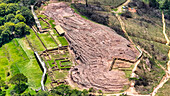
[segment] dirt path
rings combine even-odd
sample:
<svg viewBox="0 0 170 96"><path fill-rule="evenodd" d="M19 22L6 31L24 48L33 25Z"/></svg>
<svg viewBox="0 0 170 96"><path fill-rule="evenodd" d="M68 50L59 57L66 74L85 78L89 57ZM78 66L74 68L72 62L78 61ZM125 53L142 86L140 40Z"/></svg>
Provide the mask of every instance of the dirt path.
<svg viewBox="0 0 170 96"><path fill-rule="evenodd" d="M127 31L125 29L125 25L121 18L117 13L116 16L119 22L120 22L121 28L125 35L132 44L135 45L132 40L128 35Z"/></svg>
<svg viewBox="0 0 170 96"><path fill-rule="evenodd" d="M131 78L137 77L136 76L135 72L137 69L137 67L140 62L140 59L143 53L141 49L135 45L131 38L129 37L127 32L125 28L125 25L121 18L118 14L119 13L123 12L122 11L122 7L128 4L131 0L127 0L126 2L117 8L118 10L116 12L116 16L119 22L120 22L121 28L125 35L128 39L134 46L135 47L139 50L140 54L138 57L138 61L134 64L134 67L132 71ZM135 86L135 82L133 81L131 81L130 88L126 91L123 93L127 93L129 95L137 95L138 94L135 89L134 84Z"/></svg>
<svg viewBox="0 0 170 96"><path fill-rule="evenodd" d="M166 74L162 79L159 84L156 88L155 87L153 93L152 91L152 96L155 96L158 90L169 80L170 76L170 49L168 53L169 61L167 63L167 69L163 68L165 67L161 67L166 73ZM165 34L166 28L164 15L163 11L162 13L162 17L163 29L163 33L165 37L165 38L167 41L166 45L168 46L170 42L168 38L166 32ZM169 47L170 47L170 46L169 45Z"/></svg>
<svg viewBox="0 0 170 96"><path fill-rule="evenodd" d="M169 40L167 35L165 31L166 31L166 26L165 22L164 13L162 11L162 17L163 29L163 33L167 42L166 45L169 45L170 44L170 40Z"/></svg>

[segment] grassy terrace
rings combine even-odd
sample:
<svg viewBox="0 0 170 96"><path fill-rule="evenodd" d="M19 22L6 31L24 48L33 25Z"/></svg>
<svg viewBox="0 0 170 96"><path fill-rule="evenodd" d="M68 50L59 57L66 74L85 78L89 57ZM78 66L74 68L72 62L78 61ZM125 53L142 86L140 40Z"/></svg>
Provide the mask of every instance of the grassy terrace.
<svg viewBox="0 0 170 96"><path fill-rule="evenodd" d="M48 33L38 33L38 35L41 39L43 43L44 43L48 50L49 49L56 48L57 46L57 44L55 42Z"/></svg>
<svg viewBox="0 0 170 96"><path fill-rule="evenodd" d="M18 73L22 73L26 76L28 77L28 83L29 87L35 89L40 87L40 83L42 74L42 72L35 58L33 58L33 54L31 55L29 51L29 48L23 43L26 43L24 39L22 38L20 39L15 39L8 43L4 45L0 48L0 62L1 66L0 68L1 72L0 77L1 75L2 79L7 80L12 76ZM11 73L9 74L11 75L7 77L7 72ZM31 58L33 59L28 59ZM23 46L24 45L26 46Z"/></svg>
<svg viewBox="0 0 170 96"><path fill-rule="evenodd" d="M30 33L30 35L27 35L27 37L31 43L33 47L35 50L36 51L44 51L45 49L42 44L38 38L35 34L33 30L31 30Z"/></svg>
<svg viewBox="0 0 170 96"><path fill-rule="evenodd" d="M52 28L56 27L55 26L54 22L56 22L52 19L51 19L47 22L49 22Z"/></svg>
<svg viewBox="0 0 170 96"><path fill-rule="evenodd" d="M0 72L0 77L4 80L8 81L11 77L18 73L23 73L27 78L28 76L28 83L29 87L25 92L29 91L29 93L31 89L30 88L34 89L32 90L40 88L41 84L40 83L42 75L42 71L40 68L34 55L34 53L28 43L25 37L22 38L18 38L14 39L10 42L3 45L0 49L0 65L1 63ZM38 39L33 31L34 30L31 30L29 35L27 35L27 37L33 47L34 50L35 48L35 51L44 51L45 49L39 39ZM10 90L12 90L13 86L10 85L9 87L10 87L7 91L7 95L9 95L10 94ZM49 78L47 78L46 85L48 87L50 83L51 82ZM7 74L11 74L9 75L7 77ZM43 37L42 35L41 37ZM33 90L32 92L34 92Z"/></svg>
<svg viewBox="0 0 170 96"><path fill-rule="evenodd" d="M39 20L42 27L42 29L48 29L49 27L47 23L40 19Z"/></svg>

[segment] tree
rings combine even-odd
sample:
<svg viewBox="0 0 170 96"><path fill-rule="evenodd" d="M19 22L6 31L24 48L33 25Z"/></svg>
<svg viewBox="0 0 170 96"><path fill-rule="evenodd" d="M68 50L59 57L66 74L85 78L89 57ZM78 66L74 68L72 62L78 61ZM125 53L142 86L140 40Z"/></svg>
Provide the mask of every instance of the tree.
<svg viewBox="0 0 170 96"><path fill-rule="evenodd" d="M0 35L0 48L2 45L2 37Z"/></svg>
<svg viewBox="0 0 170 96"><path fill-rule="evenodd" d="M15 29L15 24L11 22L8 22L4 24L5 29L7 29L12 32L9 33L13 34L12 33Z"/></svg>
<svg viewBox="0 0 170 96"><path fill-rule="evenodd" d="M5 87L5 81L0 78L0 89L1 91L1 87Z"/></svg>
<svg viewBox="0 0 170 96"><path fill-rule="evenodd" d="M149 6L157 8L159 8L159 3L155 0L149 0Z"/></svg>
<svg viewBox="0 0 170 96"><path fill-rule="evenodd" d="M34 96L48 96L49 93L45 91L41 91L39 92Z"/></svg>
<svg viewBox="0 0 170 96"><path fill-rule="evenodd" d="M32 24L34 21L33 16L30 10L26 7L21 7L21 10L20 11L22 16L24 16L26 20L26 24Z"/></svg>
<svg viewBox="0 0 170 96"><path fill-rule="evenodd" d="M5 0L6 3L16 3L21 0Z"/></svg>
<svg viewBox="0 0 170 96"><path fill-rule="evenodd" d="M6 13L6 8L7 4L5 3L1 3L0 6L0 16L4 16L6 14L5 11Z"/></svg>
<svg viewBox="0 0 170 96"><path fill-rule="evenodd" d="M11 94L15 94L15 93L19 94L24 92L28 87L29 86L25 84L28 82L28 78L24 75L21 73L14 75L11 79L10 77L9 83L10 83L15 85L14 89L11 93Z"/></svg>
<svg viewBox="0 0 170 96"><path fill-rule="evenodd" d="M7 4L6 10L6 14L10 14L11 13L15 14L16 12L16 11L20 9L20 6L18 4L12 3L8 3L10 4Z"/></svg>
<svg viewBox="0 0 170 96"><path fill-rule="evenodd" d="M6 92L4 91L2 91L1 87L5 87L5 81L1 79L1 76L0 78L0 96L5 96L6 94Z"/></svg>
<svg viewBox="0 0 170 96"><path fill-rule="evenodd" d="M18 86L22 84L24 84L28 82L28 78L23 74L22 73L14 75L11 79L10 77L9 83L14 84Z"/></svg>
<svg viewBox="0 0 170 96"><path fill-rule="evenodd" d="M15 19L19 20L19 22L25 22L26 20L21 14L17 14L15 17Z"/></svg>
<svg viewBox="0 0 170 96"><path fill-rule="evenodd" d="M86 7L88 7L88 0L86 0Z"/></svg>
<svg viewBox="0 0 170 96"><path fill-rule="evenodd" d="M1 17L0 18L0 25L3 25L5 22L5 18Z"/></svg>
<svg viewBox="0 0 170 96"><path fill-rule="evenodd" d="M6 22L13 21L15 17L15 15L13 14L9 14L5 16Z"/></svg>
<svg viewBox="0 0 170 96"><path fill-rule="evenodd" d="M103 94L102 90L99 90L98 93L101 94L102 94L101 96L102 96L104 95Z"/></svg>
<svg viewBox="0 0 170 96"><path fill-rule="evenodd" d="M19 22L18 24L17 22L15 29L15 33L16 35L20 35L21 36L26 34L29 33L30 29L29 26L28 26L23 22Z"/></svg>
<svg viewBox="0 0 170 96"><path fill-rule="evenodd" d="M1 36L2 31L6 29L5 28L4 26L0 26L0 34Z"/></svg>
<svg viewBox="0 0 170 96"><path fill-rule="evenodd" d="M2 42L2 43L7 42L11 39L8 39L11 37L9 35L10 31L6 29L4 30L3 30L1 34Z"/></svg>
<svg viewBox="0 0 170 96"><path fill-rule="evenodd" d="M89 96L88 92L85 88L82 92L82 95L85 96Z"/></svg>

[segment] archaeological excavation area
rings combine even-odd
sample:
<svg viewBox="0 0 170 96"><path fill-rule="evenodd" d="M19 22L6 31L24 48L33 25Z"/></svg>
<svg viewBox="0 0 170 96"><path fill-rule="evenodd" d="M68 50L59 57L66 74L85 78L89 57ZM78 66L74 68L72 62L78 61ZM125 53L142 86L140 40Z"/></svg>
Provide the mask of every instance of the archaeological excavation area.
<svg viewBox="0 0 170 96"><path fill-rule="evenodd" d="M115 31L108 27L90 21L83 18L79 15L75 13L74 12L69 6L64 3L52 3L47 5L43 14L54 19L55 21L55 25L59 25L66 31L65 35L64 35L67 40L69 43L69 47L70 51L74 57L74 62L76 62L76 66L75 66L70 69L69 76L69 77L73 83L74 82L78 87L84 89L82 88L88 89L92 87L95 89L104 91L105 92L118 92L122 90L125 86L129 86L130 83L126 75L127 73L123 70L128 69L130 69L133 65L135 61L136 61L139 54L138 50L133 46L133 44L123 37L117 34Z"/></svg>

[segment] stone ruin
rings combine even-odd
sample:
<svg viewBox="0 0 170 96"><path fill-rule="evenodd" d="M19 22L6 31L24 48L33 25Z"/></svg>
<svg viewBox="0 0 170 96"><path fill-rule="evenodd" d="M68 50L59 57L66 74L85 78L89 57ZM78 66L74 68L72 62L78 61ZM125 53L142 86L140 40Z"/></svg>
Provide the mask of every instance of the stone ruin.
<svg viewBox="0 0 170 96"><path fill-rule="evenodd" d="M64 30L66 31L65 36L68 41L69 41L70 47L69 45L70 48L74 53L75 58L78 63L78 65L71 69L70 70L70 77L73 82L77 83L78 87L87 89L93 87L94 89L101 90L107 92L118 92L122 90L125 85L129 85L129 83L128 78L125 77L125 73L123 71L116 69L109 71L111 64L112 63L114 58L119 58L122 60L126 60L122 63L114 64L118 67L122 67L124 66L129 67L134 63L130 63L127 61L134 62L135 62L139 53L129 41L116 33L115 31L110 28L106 26L95 23L89 20L84 19L73 11L69 6L62 2L58 3L52 3L47 6L45 11L44 14L48 16L53 18L55 21L56 25L61 25Z"/></svg>

